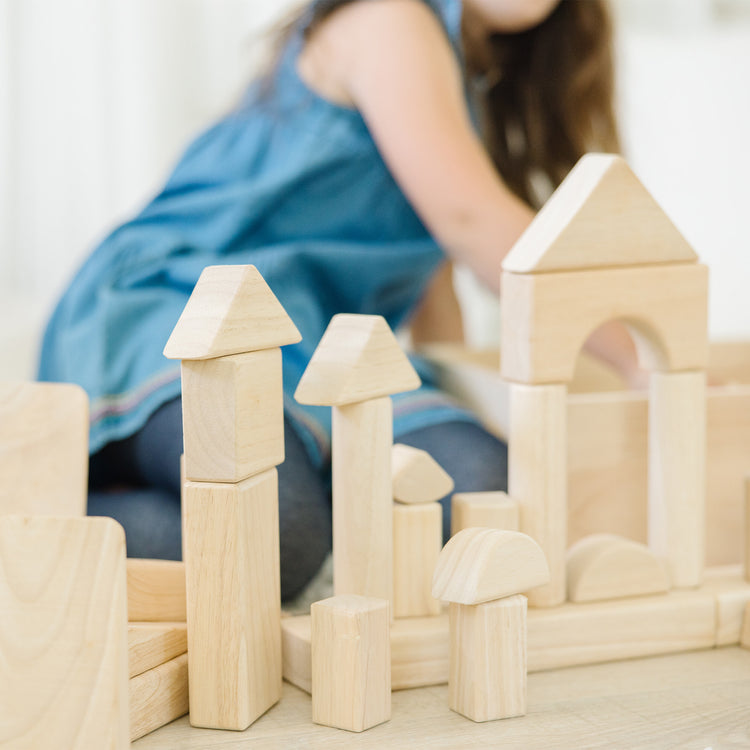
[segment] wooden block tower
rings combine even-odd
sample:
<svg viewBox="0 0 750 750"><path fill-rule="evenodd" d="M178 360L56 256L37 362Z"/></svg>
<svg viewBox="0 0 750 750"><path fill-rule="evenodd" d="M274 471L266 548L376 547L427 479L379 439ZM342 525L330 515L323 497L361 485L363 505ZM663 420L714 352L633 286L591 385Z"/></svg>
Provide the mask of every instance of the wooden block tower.
<svg viewBox="0 0 750 750"><path fill-rule="evenodd" d="M393 601L393 554L391 457L392 447L392 408L390 394L411 390L420 386L420 380L383 317L341 314L333 317L298 386L295 397L300 403L332 406L333 538L334 594L353 594Z"/></svg>
<svg viewBox="0 0 750 750"><path fill-rule="evenodd" d="M281 698L280 598L277 466L284 458L282 369L280 346L300 341L300 334L254 266L212 266L204 270L166 346L165 357L182 359L182 394L185 459L184 520L191 725L202 727L243 730Z"/></svg>

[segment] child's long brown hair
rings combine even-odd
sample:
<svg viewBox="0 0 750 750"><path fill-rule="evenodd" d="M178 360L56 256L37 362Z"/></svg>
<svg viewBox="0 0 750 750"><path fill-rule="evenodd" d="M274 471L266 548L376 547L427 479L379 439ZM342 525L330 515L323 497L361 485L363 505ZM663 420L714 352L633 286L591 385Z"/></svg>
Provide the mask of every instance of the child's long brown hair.
<svg viewBox="0 0 750 750"><path fill-rule="evenodd" d="M528 31L510 34L493 33L486 54L473 56L468 33L464 33L468 73L482 82L482 131L487 149L505 183L520 197L537 208L559 184L582 155L593 150L616 152L620 150L614 110L614 75L611 19L604 0L561 0L547 19ZM282 46L292 29L309 15L305 31L307 36L335 10L357 0L323 0L298 12L281 34L280 42Z"/></svg>

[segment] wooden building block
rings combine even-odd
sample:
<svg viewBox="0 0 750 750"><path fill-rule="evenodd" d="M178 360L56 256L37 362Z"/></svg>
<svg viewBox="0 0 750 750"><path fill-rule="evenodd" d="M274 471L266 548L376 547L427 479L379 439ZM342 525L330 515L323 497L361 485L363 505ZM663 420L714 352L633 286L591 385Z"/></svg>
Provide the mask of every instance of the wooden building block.
<svg viewBox="0 0 750 750"><path fill-rule="evenodd" d="M510 390L510 428L508 462L509 495L519 502L521 531L530 536L540 545L548 563L551 577L549 584L528 593L529 606L555 606L565 601L566 593L565 568L565 555L567 544L567 391L564 385L533 386L512 384Z"/></svg>
<svg viewBox="0 0 750 750"><path fill-rule="evenodd" d="M441 603L431 595L432 578L442 546L442 506L436 502L413 505L393 504L394 597L393 602L393 617L415 617L439 614L441 610Z"/></svg>
<svg viewBox="0 0 750 750"><path fill-rule="evenodd" d="M567 576L568 600L574 602L597 601L661 593L665 593L671 588L665 564L645 545L613 534L595 534L580 540L567 553Z"/></svg>
<svg viewBox="0 0 750 750"><path fill-rule="evenodd" d="M185 567L184 562L133 558L127 560L127 577L128 619L132 622L186 622L186 590Z"/></svg>
<svg viewBox="0 0 750 750"><path fill-rule="evenodd" d="M244 730L280 698L281 677L279 538L277 472L273 469L237 484L185 482L185 501L186 562L190 692L190 721L193 726Z"/></svg>
<svg viewBox="0 0 750 750"><path fill-rule="evenodd" d="M131 678L156 667L187 652L187 628L185 623L165 623L131 622L128 625L128 649L129 677Z"/></svg>
<svg viewBox="0 0 750 750"><path fill-rule="evenodd" d="M0 745L6 750L64 750L82 748L129 748L127 616L126 612L125 537L122 529L113 519L0 516L0 718Z"/></svg>
<svg viewBox="0 0 750 750"><path fill-rule="evenodd" d="M750 476L746 476L744 480L744 569L744 573L746 581L750 581Z"/></svg>
<svg viewBox="0 0 750 750"><path fill-rule="evenodd" d="M706 447L706 377L704 372L683 372L679 373L652 373L650 383L649 436L649 546L666 560L672 585L678 587L693 587L701 583L705 561Z"/></svg>
<svg viewBox="0 0 750 750"><path fill-rule="evenodd" d="M418 503L428 503L439 500L451 492L454 486L453 480L427 452L413 447L401 444L394 444L392 452L393 497L396 502L409 504Z"/></svg>
<svg viewBox="0 0 750 750"><path fill-rule="evenodd" d="M314 603L311 608L312 648L312 713L314 723L360 732L390 719L391 711L391 663L389 629L390 625L389 605L387 601L351 595L334 597Z"/></svg>
<svg viewBox="0 0 750 750"><path fill-rule="evenodd" d="M131 742L188 713L188 654L183 654L132 678L129 683L131 732Z"/></svg>
<svg viewBox="0 0 750 750"><path fill-rule="evenodd" d="M402 350L384 318L379 316L341 314L333 317L301 379L295 394L296 401L305 404L339 406L363 401L418 388L421 382L416 372Z"/></svg>
<svg viewBox="0 0 750 750"><path fill-rule="evenodd" d="M636 339L641 364L647 369L678 371L703 369L707 361L707 307L708 269L700 264L686 263L528 275L504 273L502 281L502 376L509 381L524 383L568 383L572 378L577 356L590 334L603 324L614 319L626 320Z"/></svg>
<svg viewBox="0 0 750 750"><path fill-rule="evenodd" d="M503 269L515 273L533 273L629 265L697 261L697 255L620 156L606 154L588 154L582 157L544 206L504 260Z"/></svg>
<svg viewBox="0 0 750 750"><path fill-rule="evenodd" d="M270 349L203 361L182 361L182 402L186 476L190 481L236 482L282 463L284 459L284 429L281 349Z"/></svg>
<svg viewBox="0 0 750 750"><path fill-rule="evenodd" d="M87 499L89 408L87 395L80 387L70 384L0 382L0 514L71 516L85 516Z"/></svg>
<svg viewBox="0 0 750 750"><path fill-rule="evenodd" d="M743 627L743 619L746 606L750 599L750 583L744 580L742 564L719 566L706 569L703 584L700 590L711 594L715 597L716 613L716 632L715 645L719 647L739 644Z"/></svg>
<svg viewBox="0 0 750 750"><path fill-rule="evenodd" d="M471 605L506 597L532 589L549 581L550 573L542 550L532 538L519 532L482 528L472 528L463 530L449 540L440 554L434 573L432 591L433 596L441 600Z"/></svg>
<svg viewBox="0 0 750 750"><path fill-rule="evenodd" d="M301 335L256 268L251 265L223 265L205 267L164 349L166 358L188 360L209 359L234 354L273 348L301 341Z"/></svg>
<svg viewBox="0 0 750 750"><path fill-rule="evenodd" d="M750 602L748 602L745 608L742 621L742 627L740 639L740 645L744 648L750 648Z"/></svg>
<svg viewBox="0 0 750 750"><path fill-rule="evenodd" d="M355 594L393 601L393 504L391 490L392 405L388 396L334 409L332 415L333 535L334 594Z"/></svg>
<svg viewBox="0 0 750 750"><path fill-rule="evenodd" d="M524 596L518 595L471 606L453 603L450 607L450 654L449 705L451 709L477 722L520 716L526 714L527 658L526 616L528 603Z"/></svg>
<svg viewBox="0 0 750 750"><path fill-rule="evenodd" d="M479 527L493 528L514 531L518 531L520 522L519 517L520 511L518 502L508 496L506 492L497 491L493 492L479 492L457 493L452 496L451 521L451 536L466 528Z"/></svg>

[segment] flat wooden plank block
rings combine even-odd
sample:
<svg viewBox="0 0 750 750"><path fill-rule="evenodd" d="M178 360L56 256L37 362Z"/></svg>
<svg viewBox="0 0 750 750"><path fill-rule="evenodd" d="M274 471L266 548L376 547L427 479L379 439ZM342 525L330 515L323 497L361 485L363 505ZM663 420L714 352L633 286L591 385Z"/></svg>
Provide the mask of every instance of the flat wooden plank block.
<svg viewBox="0 0 750 750"><path fill-rule="evenodd" d="M677 371L705 369L708 355L707 321L708 269L701 264L687 263L533 275L503 274L501 337L503 355L501 365L503 377L510 381L524 383L565 383L572 380L576 359L587 338L601 325L612 320L626 320L636 339L641 364L648 369Z"/></svg>
<svg viewBox="0 0 750 750"><path fill-rule="evenodd" d="M85 516L88 478L88 447L89 413L88 397L81 387L72 384L0 382L0 514L71 516Z"/></svg>
<svg viewBox="0 0 750 750"><path fill-rule="evenodd" d="M356 732L363 731L388 720L391 714L391 661L389 632L390 620L388 601L350 595L334 597L314 603L311 608L312 714L313 722Z"/></svg>
<svg viewBox="0 0 750 750"><path fill-rule="evenodd" d="M185 564L180 561L137 559L127 559L128 620L132 622L186 622L186 591Z"/></svg>
<svg viewBox="0 0 750 750"><path fill-rule="evenodd" d="M186 571L190 685L190 720L193 725L211 728L243 730L279 700L281 688L281 652L278 495L276 469L235 484L185 482Z"/></svg>
<svg viewBox="0 0 750 750"><path fill-rule="evenodd" d="M188 713L188 654L183 654L132 678L129 683L131 730L131 742Z"/></svg>
<svg viewBox="0 0 750 750"><path fill-rule="evenodd" d="M332 414L333 540L334 590L336 594L354 594L393 601L393 519L391 485L392 409L390 398L383 397L361 403L334 408Z"/></svg>
<svg viewBox="0 0 750 750"><path fill-rule="evenodd" d="M0 717L0 746L8 750L62 750L84 748L129 748L128 670L125 555L124 530L113 519L32 517L0 516Z"/></svg>
<svg viewBox="0 0 750 750"><path fill-rule="evenodd" d="M284 430L281 350L277 348L202 361L182 361L182 403L186 478L193 481L216 482L236 482L282 463L284 459Z"/></svg>
<svg viewBox="0 0 750 750"><path fill-rule="evenodd" d="M607 154L586 154L579 161L544 206L504 260L503 270L519 273L535 273L585 268L692 261L698 260L694 251L620 156Z"/></svg>
<svg viewBox="0 0 750 750"><path fill-rule="evenodd" d="M466 528L477 527L494 528L515 531L519 531L520 517L520 510L518 502L508 496L504 491L488 492L455 493L452 497L451 518L451 536Z"/></svg>
<svg viewBox="0 0 750 750"><path fill-rule="evenodd" d="M394 597L393 601L394 617L418 617L439 614L441 610L441 603L431 595L433 573L442 547L442 506L437 502L408 505L393 502Z"/></svg>
<svg viewBox="0 0 750 750"><path fill-rule="evenodd" d="M129 622L128 627L129 677L131 678L160 665L187 652L187 628L186 623L169 623Z"/></svg>
<svg viewBox="0 0 750 750"><path fill-rule="evenodd" d="M481 722L524 715L526 711L527 663L527 601L525 597L518 595L478 605L450 604L450 635L451 641L449 687L449 705L451 709L476 722Z"/></svg>
<svg viewBox="0 0 750 750"><path fill-rule="evenodd" d="M452 479L430 454L425 451L409 446L401 444L394 444L392 452L393 497L396 502L410 504L417 503L429 503L439 500L452 491L454 484Z"/></svg>
<svg viewBox="0 0 750 750"><path fill-rule="evenodd" d="M273 348L301 341L301 335L256 268L251 265L223 265L205 267L164 349L164 355L171 359L194 360L214 358L234 354Z"/></svg>
<svg viewBox="0 0 750 750"><path fill-rule="evenodd" d="M418 388L421 382L384 318L380 316L366 315L339 314L332 318L301 379L294 397L299 403L319 405L340 406L364 401Z"/></svg>

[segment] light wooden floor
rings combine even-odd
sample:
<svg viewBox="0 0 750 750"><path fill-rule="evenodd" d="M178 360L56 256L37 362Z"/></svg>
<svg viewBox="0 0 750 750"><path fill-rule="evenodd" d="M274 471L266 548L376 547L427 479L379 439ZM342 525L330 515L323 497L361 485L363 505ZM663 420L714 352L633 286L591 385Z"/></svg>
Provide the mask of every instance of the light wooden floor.
<svg viewBox="0 0 750 750"><path fill-rule="evenodd" d="M473 723L447 709L447 685L393 693L392 721L358 735L311 724L310 696L285 682L282 701L243 733L193 729L185 717L134 743L134 750L242 750L246 748L480 748L566 749L601 748L620 750L631 748L710 750L750 749L750 651L737 647L541 673L529 675L529 714L523 718L480 724Z"/></svg>

